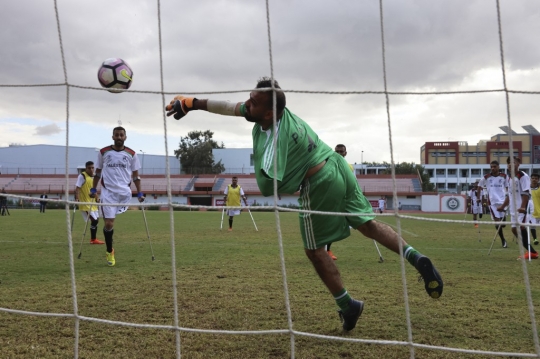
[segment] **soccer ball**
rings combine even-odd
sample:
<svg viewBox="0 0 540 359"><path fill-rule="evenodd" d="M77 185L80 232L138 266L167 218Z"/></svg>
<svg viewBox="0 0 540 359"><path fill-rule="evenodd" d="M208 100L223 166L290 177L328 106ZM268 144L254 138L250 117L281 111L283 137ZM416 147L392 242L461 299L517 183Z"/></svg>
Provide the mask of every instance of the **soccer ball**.
<svg viewBox="0 0 540 359"><path fill-rule="evenodd" d="M115 89L126 90L132 85L133 71L125 61L119 58L109 58L103 62L98 71L98 79L103 88L107 88L109 92L116 93L123 92Z"/></svg>

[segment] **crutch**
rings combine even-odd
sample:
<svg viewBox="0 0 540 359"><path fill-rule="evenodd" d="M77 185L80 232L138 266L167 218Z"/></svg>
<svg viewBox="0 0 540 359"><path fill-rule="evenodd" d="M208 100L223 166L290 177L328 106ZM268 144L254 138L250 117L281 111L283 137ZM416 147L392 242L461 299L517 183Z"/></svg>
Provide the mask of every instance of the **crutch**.
<svg viewBox="0 0 540 359"><path fill-rule="evenodd" d="M144 206L141 207L144 220L147 236L148 240L150 244L152 256L152 261L156 260L154 254L150 237L148 228L147 221L145 213Z"/></svg>
<svg viewBox="0 0 540 359"><path fill-rule="evenodd" d="M379 263L383 263L384 261L384 260L378 246L376 241L373 239L374 244L379 255Z"/></svg>
<svg viewBox="0 0 540 359"><path fill-rule="evenodd" d="M500 229L502 225L503 224L499 223L496 228L496 232L493 239L489 250L488 254L489 256L491 252L495 241ZM503 220L505 220L505 214L502 219Z"/></svg>
<svg viewBox="0 0 540 359"><path fill-rule="evenodd" d="M70 231L72 232L73 230L75 216L76 206L75 204L73 210L73 214L72 218Z"/></svg>
<svg viewBox="0 0 540 359"><path fill-rule="evenodd" d="M250 208L247 208L252 220L255 227L256 231L258 231L258 229L256 225L253 217L250 210L248 209Z"/></svg>
<svg viewBox="0 0 540 359"><path fill-rule="evenodd" d="M88 222L92 220L90 220L90 214L88 211L87 214L86 222L83 234L80 245L80 251L77 258L80 259L82 255L82 248L83 244L87 229L88 223Z"/></svg>
<svg viewBox="0 0 540 359"><path fill-rule="evenodd" d="M225 208L225 206L222 211L221 221L220 230L221 231L222 229L224 216Z"/></svg>
<svg viewBox="0 0 540 359"><path fill-rule="evenodd" d="M530 255L531 246L530 239L531 235L530 230L530 226L527 226L527 235L528 245L529 261L531 261L531 253ZM525 214L526 217L524 218L527 218L527 214Z"/></svg>

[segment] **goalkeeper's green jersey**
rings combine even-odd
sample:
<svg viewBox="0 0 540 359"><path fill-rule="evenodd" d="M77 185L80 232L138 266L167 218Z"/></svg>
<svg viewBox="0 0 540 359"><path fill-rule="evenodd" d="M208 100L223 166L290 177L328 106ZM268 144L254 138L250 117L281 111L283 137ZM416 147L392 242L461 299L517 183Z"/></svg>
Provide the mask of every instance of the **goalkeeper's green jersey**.
<svg viewBox="0 0 540 359"><path fill-rule="evenodd" d="M266 131L262 130L261 125L255 124L252 130L255 174L258 186L263 196L273 196L274 160L274 136L277 136L277 176L278 194L292 194L298 191L306 173L309 169L324 161L332 155L333 151L330 147L320 140L318 136L308 124L285 108L282 117L278 122L274 131L273 125ZM240 113L245 116L245 103L240 106Z"/></svg>

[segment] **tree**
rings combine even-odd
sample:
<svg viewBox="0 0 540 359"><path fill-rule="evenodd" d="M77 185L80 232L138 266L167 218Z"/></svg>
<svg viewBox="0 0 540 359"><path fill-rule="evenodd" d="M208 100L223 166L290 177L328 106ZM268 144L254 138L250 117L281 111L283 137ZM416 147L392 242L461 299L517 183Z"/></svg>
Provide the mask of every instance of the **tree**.
<svg viewBox="0 0 540 359"><path fill-rule="evenodd" d="M216 141L212 139L214 133L209 130L205 131L190 131L187 136L181 138L178 149L174 151L175 156L180 160L182 172L188 174L199 174L220 173L226 169L221 162L215 163L213 158L212 149L225 148L223 141L220 146Z"/></svg>

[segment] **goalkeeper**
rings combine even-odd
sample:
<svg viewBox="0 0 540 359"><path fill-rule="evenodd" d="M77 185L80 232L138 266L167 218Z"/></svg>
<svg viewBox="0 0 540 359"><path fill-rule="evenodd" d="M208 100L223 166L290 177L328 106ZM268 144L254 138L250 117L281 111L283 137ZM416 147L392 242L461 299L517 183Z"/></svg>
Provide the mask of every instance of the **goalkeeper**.
<svg viewBox="0 0 540 359"><path fill-rule="evenodd" d="M443 281L430 260L405 242L395 231L385 224L375 221L370 204L361 191L357 181L344 158L319 139L309 125L286 108L286 97L275 80L274 83L276 103L273 102L274 91L251 91L248 101L239 103L176 96L166 107L167 115L180 119L192 110L203 110L220 115L244 117L248 122L255 123L252 130L255 174L259 189L264 196L270 196L274 194L273 180L276 175L278 193L293 194L300 189L299 205L301 209L310 211L363 213L348 217L305 213L298 214L305 252L319 276L335 299L345 331L353 330L363 310L364 303L351 297L344 286L336 264L326 253L325 245L345 238L350 235L349 225L368 237L374 239L395 253L399 253L399 243L401 242L404 256L422 275L427 293L433 298L438 298L443 292ZM261 78L257 84L256 89L272 88L272 80L268 78ZM277 172L274 168L274 136L277 142ZM273 125L273 109L275 105L276 109L277 126Z"/></svg>

